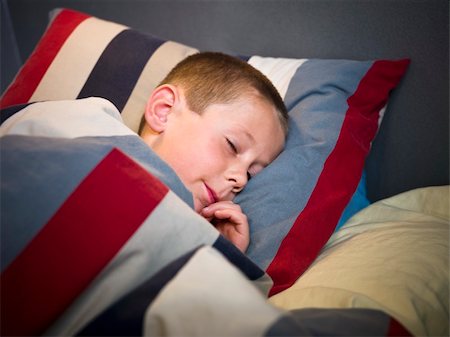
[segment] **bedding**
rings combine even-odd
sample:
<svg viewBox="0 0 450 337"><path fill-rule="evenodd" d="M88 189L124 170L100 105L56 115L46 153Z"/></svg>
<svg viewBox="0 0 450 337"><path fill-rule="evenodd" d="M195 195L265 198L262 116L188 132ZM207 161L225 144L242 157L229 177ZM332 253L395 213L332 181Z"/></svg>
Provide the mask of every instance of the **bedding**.
<svg viewBox="0 0 450 337"><path fill-rule="evenodd" d="M247 254L257 265L268 273L273 281L271 296L289 287L308 268L330 236L348 217L367 205L363 166L383 117L390 93L400 82L409 64L407 59L396 60L302 59L233 54L244 59L267 75L283 97L291 118L289 134L285 151L261 174L254 177L236 200L248 217L252 237ZM116 23L71 10L65 9L55 13L50 25L33 53L4 94L0 103L2 108L17 104L39 101L72 99L99 96L110 100L120 112L125 124L136 132L149 93L172 67L183 58L199 50L195 47L155 37Z"/></svg>
<svg viewBox="0 0 450 337"><path fill-rule="evenodd" d="M30 104L2 124L0 142L2 173L1 189L2 223L1 229L2 265L1 281L2 335L92 335L237 336L321 335L390 336L409 335L408 331L395 319L381 310L367 309L284 310L268 303L267 298L272 282L265 272L224 238L189 206L189 197L169 167L159 160L138 136L121 123L121 117L110 102L100 98L89 98L76 101L55 101Z"/></svg>
<svg viewBox="0 0 450 337"><path fill-rule="evenodd" d="M394 317L416 336L449 336L449 225L450 221L449 206L449 186L440 186L415 189L375 203L353 216L341 229L332 236L321 252L318 258L295 284L284 292L269 298L272 304L290 310L304 308L368 308L381 310Z"/></svg>
<svg viewBox="0 0 450 337"><path fill-rule="evenodd" d="M411 335L448 336L448 186L417 190L368 206L367 194L372 202L412 188L448 184L448 33L449 3L441 0L397 1L332 1L324 0L266 1L58 1L6 0L1 2L2 32L2 89L5 69L13 71L24 65L0 100L0 121L12 129L0 138L1 192L1 335L21 334L72 335L228 335L277 336L296 335L392 336ZM242 255L189 207L190 196L174 174L133 134L148 93L178 60L199 50L217 50L237 55L264 71L283 94L292 116L289 152L249 186L239 198L250 217L253 239L248 256ZM54 11L49 25L32 56L26 60L48 23L47 12L60 4L98 16L67 10ZM73 106L72 98L91 108L100 110L98 114L85 114ZM59 107L50 113L35 101L51 101ZM362 150L359 154L348 150L354 146ZM18 112L27 105L27 117ZM340 148L339 139L351 139ZM18 61L10 68L10 56ZM63 134L54 133L65 126Z"/></svg>

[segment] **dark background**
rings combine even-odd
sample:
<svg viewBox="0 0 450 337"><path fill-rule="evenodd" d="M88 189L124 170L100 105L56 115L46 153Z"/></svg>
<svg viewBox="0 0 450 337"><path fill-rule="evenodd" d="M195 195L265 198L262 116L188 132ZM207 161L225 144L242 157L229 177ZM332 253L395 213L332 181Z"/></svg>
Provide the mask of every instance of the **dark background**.
<svg viewBox="0 0 450 337"><path fill-rule="evenodd" d="M29 56L47 26L49 10L59 7L67 7L80 10L99 17L115 21L166 39L171 39L204 50L216 50L251 55L304 58L349 58L354 59L411 58L411 65L400 86L394 92L381 127L366 165L369 198L373 201L418 187L449 184L449 1L443 0L202 0L1 0L1 88L3 92L21 65Z"/></svg>

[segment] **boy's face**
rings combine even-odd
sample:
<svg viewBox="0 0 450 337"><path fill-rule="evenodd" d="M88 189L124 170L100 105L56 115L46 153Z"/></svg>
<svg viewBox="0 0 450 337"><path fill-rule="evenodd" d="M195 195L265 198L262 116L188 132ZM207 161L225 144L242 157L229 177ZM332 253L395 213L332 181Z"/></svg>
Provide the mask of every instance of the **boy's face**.
<svg viewBox="0 0 450 337"><path fill-rule="evenodd" d="M248 181L249 177L253 176L274 160L284 147L284 134L274 107L260 99L252 96L230 104L217 104L211 105L201 114L189 110L186 103L176 105L168 116L165 129L151 145L155 152L173 168L187 188L193 194L195 211L199 212L205 207L218 201L232 200L236 194L242 190Z"/></svg>

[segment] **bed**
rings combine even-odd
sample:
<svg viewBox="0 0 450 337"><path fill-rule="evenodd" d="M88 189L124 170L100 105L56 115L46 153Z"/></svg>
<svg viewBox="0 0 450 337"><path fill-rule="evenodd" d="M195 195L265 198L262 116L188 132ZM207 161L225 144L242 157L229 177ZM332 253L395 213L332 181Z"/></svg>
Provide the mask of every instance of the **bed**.
<svg viewBox="0 0 450 337"><path fill-rule="evenodd" d="M449 10L447 1L327 1L323 0L243 1L62 1L2 0L2 82L0 142L1 158L1 335L304 336L316 335L369 336L445 336L449 334L449 185L448 30ZM265 73L282 95L290 116L289 135L284 152L235 198L249 218L252 242L244 255L192 209L192 198L175 173L146 146L136 133L148 94L174 65L188 55L205 50L221 51L239 57Z"/></svg>

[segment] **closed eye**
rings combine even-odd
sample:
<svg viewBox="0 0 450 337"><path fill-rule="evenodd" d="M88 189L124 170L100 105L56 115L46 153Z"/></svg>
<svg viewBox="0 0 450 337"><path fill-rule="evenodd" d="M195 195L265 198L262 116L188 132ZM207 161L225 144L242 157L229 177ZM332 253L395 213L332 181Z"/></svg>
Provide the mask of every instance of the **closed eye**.
<svg viewBox="0 0 450 337"><path fill-rule="evenodd" d="M227 137L226 140L231 150L236 154L238 153L236 152L238 152L236 147L232 141L230 141Z"/></svg>
<svg viewBox="0 0 450 337"><path fill-rule="evenodd" d="M237 154L238 152L237 148L232 141L228 138L226 138L226 140L231 150L234 154ZM247 181L249 181L252 177L251 173L247 171Z"/></svg>

